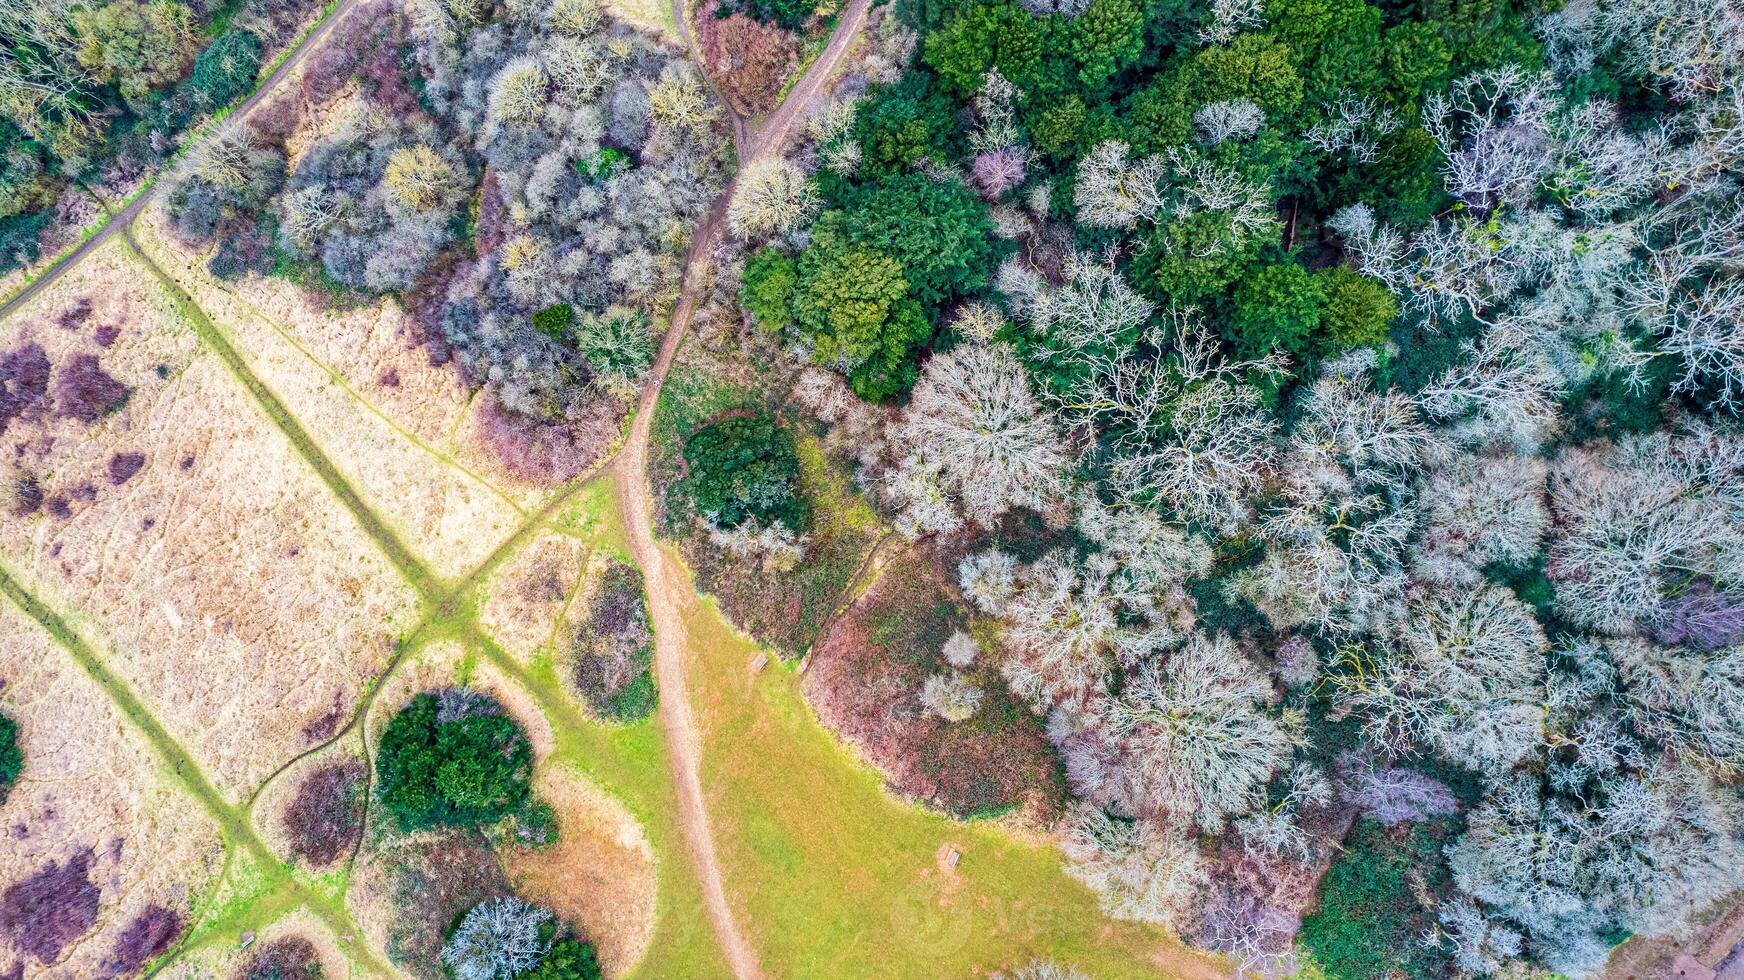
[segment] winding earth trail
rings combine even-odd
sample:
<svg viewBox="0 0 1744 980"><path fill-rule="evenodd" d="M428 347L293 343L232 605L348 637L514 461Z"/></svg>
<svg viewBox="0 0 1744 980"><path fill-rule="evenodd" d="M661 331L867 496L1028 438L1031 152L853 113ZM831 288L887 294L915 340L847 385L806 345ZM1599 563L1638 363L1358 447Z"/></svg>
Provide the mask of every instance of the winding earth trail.
<svg viewBox="0 0 1744 980"><path fill-rule="evenodd" d="M701 280L724 233L726 211L737 180L722 190L692 240L674 313L639 402L629 437L614 463L614 478L632 555L643 571L650 615L655 628L655 675L661 695L658 711L678 794L680 824L702 888L705 906L718 940L736 977L745 980L761 977L755 953L733 917L727 901L700 779L701 739L685 682L685 629L681 610L693 597L681 570L668 560L653 538L652 507L647 474L651 424L663 384L694 314ZM741 171L756 160L782 151L795 124L810 111L863 28L871 0L853 0L842 12L825 50L778 108L739 143Z"/></svg>
<svg viewBox="0 0 1744 980"><path fill-rule="evenodd" d="M115 235L131 228L135 220L150 203L169 172L168 167L148 180L140 192L121 211L113 213L106 223L43 273L0 305L0 317L4 317L22 306L66 271L77 265L81 259ZM234 109L229 118L242 119L268 96L320 42L333 26L345 18L357 0L338 0L333 9L326 13L268 76Z"/></svg>

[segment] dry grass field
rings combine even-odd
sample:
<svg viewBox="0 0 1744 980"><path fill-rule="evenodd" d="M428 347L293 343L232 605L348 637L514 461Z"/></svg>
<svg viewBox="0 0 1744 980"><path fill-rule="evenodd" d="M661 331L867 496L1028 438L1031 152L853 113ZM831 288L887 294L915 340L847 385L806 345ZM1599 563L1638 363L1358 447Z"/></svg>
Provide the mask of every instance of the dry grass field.
<svg viewBox="0 0 1744 980"><path fill-rule="evenodd" d="M375 313L325 319L315 311L256 306L211 278L204 269L204 257L168 244L150 213L141 224L141 247L192 298L243 356L254 373L279 398L362 497L440 576L459 577L472 570L516 527L524 513L515 498L485 482L441 448L420 438L416 417L403 422L372 403L373 392L360 389L301 340L330 330L341 335L330 342L358 350L348 358L354 370L382 360L371 350L402 344L391 316L385 324ZM458 403L449 431L464 423L468 405ZM379 378L366 382L370 389L383 389ZM271 320L261 309L274 309Z"/></svg>
<svg viewBox="0 0 1744 980"><path fill-rule="evenodd" d="M182 791L143 735L133 729L105 694L49 634L9 604L0 604L0 708L20 723L19 740L28 764L3 807L7 832L0 850L0 905L6 922L0 944L0 972L22 969L24 976L95 977L125 958L130 926L161 908L186 923L199 915L204 894L224 861L220 834L196 801Z"/></svg>
<svg viewBox="0 0 1744 980"><path fill-rule="evenodd" d="M552 650L580 583L585 551L583 544L568 536L548 532L526 546L491 577L480 613L481 625L506 651L526 662L541 650Z"/></svg>
<svg viewBox="0 0 1744 980"><path fill-rule="evenodd" d="M0 327L0 352L37 344L54 367L55 406L12 422L0 439L13 479L35 480L43 501L30 516L11 509L0 523L0 558L39 595L112 651L110 666L130 683L175 738L186 746L225 795L238 801L272 770L309 743L323 716L350 704L390 655L395 637L413 618L417 598L219 362L201 347L159 289L116 241L91 256ZM63 412L58 387L78 357L94 355L99 370L126 388L119 405L88 422ZM88 301L90 311L71 329L60 324Z"/></svg>
<svg viewBox="0 0 1744 980"><path fill-rule="evenodd" d="M505 854L507 875L519 894L546 906L595 943L608 976L622 976L642 959L654 932L656 887L653 850L641 826L621 803L606 795L582 776L561 764L546 764L534 779L534 792L554 808L560 828L557 843L538 850L518 849Z"/></svg>

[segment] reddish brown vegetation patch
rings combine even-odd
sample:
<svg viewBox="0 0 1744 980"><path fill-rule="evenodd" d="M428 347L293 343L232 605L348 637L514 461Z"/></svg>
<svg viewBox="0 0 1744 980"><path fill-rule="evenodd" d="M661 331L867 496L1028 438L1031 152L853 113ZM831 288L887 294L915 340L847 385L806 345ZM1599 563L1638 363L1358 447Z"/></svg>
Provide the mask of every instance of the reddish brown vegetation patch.
<svg viewBox="0 0 1744 980"><path fill-rule="evenodd" d="M294 853L308 864L318 867L331 864L352 847L361 831L364 808L363 789L365 770L362 762L354 758L319 767L304 779L294 797L285 807L283 819Z"/></svg>
<svg viewBox="0 0 1744 980"><path fill-rule="evenodd" d="M1038 718L1009 696L994 667L993 651L984 651L967 673L985 693L977 713L968 720L949 724L922 708L919 693L929 676L951 669L939 652L954 631L967 627L967 612L945 568L949 561L930 547L912 549L893 560L870 591L838 619L815 652L805 682L805 692L826 725L855 745L884 773L892 789L960 815L982 814L1014 804L1032 804L1048 815L1063 805L1064 793L1055 757Z"/></svg>
<svg viewBox="0 0 1744 980"><path fill-rule="evenodd" d="M330 707L304 725L302 733L306 741L312 744L321 742L331 738L338 728L345 715L346 702L342 691L335 690Z"/></svg>
<svg viewBox="0 0 1744 980"><path fill-rule="evenodd" d="M0 895L0 932L14 947L45 964L55 961L65 948L89 931L97 918L99 890L88 878L93 852L87 847L62 863L51 861L35 874L6 888Z"/></svg>
<svg viewBox="0 0 1744 980"><path fill-rule="evenodd" d="M477 418L478 440L502 467L517 478L531 481L560 482L577 476L601 457L618 437L620 408L616 402L609 400L596 401L585 407L588 417L565 424L546 424L522 417L503 408L492 393L482 396Z"/></svg>
<svg viewBox="0 0 1744 980"><path fill-rule="evenodd" d="M4 494L0 494L0 499L11 499L11 512L18 517L29 516L41 508L44 500L44 494L39 483L34 477L27 475L18 475L11 478L12 482Z"/></svg>
<svg viewBox="0 0 1744 980"><path fill-rule="evenodd" d="M284 140L296 130L302 119L302 105L299 99L286 95L271 99L258 106L249 117L248 124L251 129L260 135L265 142L282 145Z"/></svg>
<svg viewBox="0 0 1744 980"><path fill-rule="evenodd" d="M455 831L394 851L398 863L392 871L390 905L396 916L387 933L387 952L395 964L416 975L444 976L440 955L445 933L460 915L485 899L508 894L511 890L495 854L479 834Z"/></svg>
<svg viewBox="0 0 1744 980"><path fill-rule="evenodd" d="M709 72L738 112L749 115L767 111L773 107L797 60L797 43L792 34L773 25L763 24L739 12L720 19L710 10L697 20L698 39Z"/></svg>
<svg viewBox="0 0 1744 980"><path fill-rule="evenodd" d="M129 388L102 369L96 355L88 353L76 354L59 369L55 392L56 410L59 415L91 424L124 404Z"/></svg>
<svg viewBox="0 0 1744 980"><path fill-rule="evenodd" d="M309 53L309 64L303 68L302 95L314 105L321 105L338 94L353 77L364 77L364 90L383 105L413 113L419 106L399 76L398 65L399 45L405 36L395 3L369 3L355 11L333 33L330 42ZM379 91L383 73L392 75L387 92Z"/></svg>
<svg viewBox="0 0 1744 980"><path fill-rule="evenodd" d="M237 975L237 980L314 980L322 975L321 961L314 945L306 938L294 935L284 937L263 945Z"/></svg>
<svg viewBox="0 0 1744 980"><path fill-rule="evenodd" d="M40 413L46 406L46 396L50 375L50 363L44 348L33 342L27 342L0 357L0 433L12 420Z"/></svg>
<svg viewBox="0 0 1744 980"><path fill-rule="evenodd" d="M179 912L157 905L149 905L138 913L135 917L119 934L109 958L104 964L103 977L110 978L132 976L151 960L168 950L183 930L184 922Z"/></svg>
<svg viewBox="0 0 1744 980"><path fill-rule="evenodd" d="M128 452L115 454L107 463L107 474L111 485L118 486L127 482L142 469L146 461L145 454Z"/></svg>
<svg viewBox="0 0 1744 980"><path fill-rule="evenodd" d="M76 330L89 319L93 311L93 304L90 298L86 297L78 300L71 306L59 313L55 319L56 324L65 330Z"/></svg>

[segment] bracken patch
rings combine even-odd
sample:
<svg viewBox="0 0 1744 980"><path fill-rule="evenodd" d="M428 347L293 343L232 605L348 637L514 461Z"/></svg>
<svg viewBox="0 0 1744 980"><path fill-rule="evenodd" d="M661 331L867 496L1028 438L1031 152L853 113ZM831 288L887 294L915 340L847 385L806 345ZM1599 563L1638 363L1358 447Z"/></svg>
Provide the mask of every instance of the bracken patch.
<svg viewBox="0 0 1744 980"><path fill-rule="evenodd" d="M313 944L303 936L291 935L263 944L237 975L237 980L313 980L323 975L319 955Z"/></svg>
<svg viewBox="0 0 1744 980"><path fill-rule="evenodd" d="M362 786L366 771L362 762L354 758L324 766L310 773L303 781L293 799L286 805L283 817L293 850L299 858L311 865L319 867L331 864L352 847L362 827L364 803Z"/></svg>
<svg viewBox="0 0 1744 980"><path fill-rule="evenodd" d="M96 355L87 353L73 355L59 370L55 392L56 412L61 416L91 423L116 410L124 403L128 394L127 386L103 370Z"/></svg>
<svg viewBox="0 0 1744 980"><path fill-rule="evenodd" d="M103 968L103 977L110 978L133 976L144 965L170 948L183 931L185 924L180 912L158 905L149 905L143 909L120 932L110 955Z"/></svg>
<svg viewBox="0 0 1744 980"><path fill-rule="evenodd" d="M55 961L64 949L90 930L97 918L99 890L88 878L93 852L87 847L62 862L50 861L35 874L6 888L0 895L0 933L18 949L45 964Z"/></svg>

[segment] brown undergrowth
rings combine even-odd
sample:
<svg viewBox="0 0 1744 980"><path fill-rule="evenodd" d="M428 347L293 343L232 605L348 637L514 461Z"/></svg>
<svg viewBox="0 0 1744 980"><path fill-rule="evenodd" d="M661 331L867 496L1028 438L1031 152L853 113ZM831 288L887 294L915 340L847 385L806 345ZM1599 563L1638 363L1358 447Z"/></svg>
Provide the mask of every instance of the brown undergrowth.
<svg viewBox="0 0 1744 980"><path fill-rule="evenodd" d="M824 724L855 746L884 773L892 790L962 816L984 816L1022 807L1028 816L1043 821L1057 813L1064 803L1064 789L1052 748L1037 717L1010 697L996 672L997 653L992 636L976 628L948 571L951 555L930 544L899 550L868 591L836 620L813 654L803 690ZM977 635L982 648L972 665L960 672L984 692L978 711L967 720L950 723L926 710L920 693L928 677L952 670L940 651L958 630Z"/></svg>

